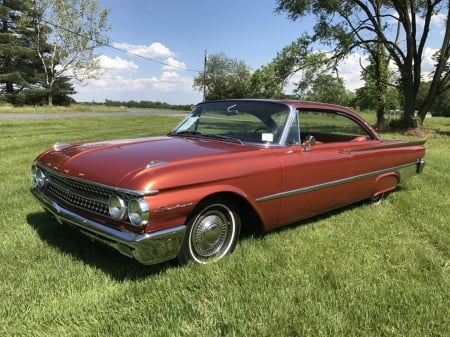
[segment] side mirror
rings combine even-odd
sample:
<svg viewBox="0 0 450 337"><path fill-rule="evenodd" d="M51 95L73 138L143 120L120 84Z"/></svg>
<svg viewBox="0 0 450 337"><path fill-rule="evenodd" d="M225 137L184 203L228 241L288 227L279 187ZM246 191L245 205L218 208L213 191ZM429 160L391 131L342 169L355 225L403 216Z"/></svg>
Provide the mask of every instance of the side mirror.
<svg viewBox="0 0 450 337"><path fill-rule="evenodd" d="M316 140L314 136L310 135L307 135L305 138L304 142L300 145L302 145L302 150L303 152L307 152L311 151L311 147L312 147L316 144Z"/></svg>

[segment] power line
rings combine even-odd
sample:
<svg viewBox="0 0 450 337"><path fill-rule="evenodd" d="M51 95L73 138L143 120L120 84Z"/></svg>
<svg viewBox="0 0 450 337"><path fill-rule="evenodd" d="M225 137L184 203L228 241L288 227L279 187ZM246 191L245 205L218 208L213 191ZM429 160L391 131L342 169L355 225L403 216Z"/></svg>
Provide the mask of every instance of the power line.
<svg viewBox="0 0 450 337"><path fill-rule="evenodd" d="M192 69L185 67L170 64L166 62L160 61L157 60L149 57L144 56L140 54L132 52L128 50L114 46L110 44L103 44L103 45L115 50L117 50L143 59L156 63L174 68L180 69L182 70L194 72L198 73L202 72L200 70ZM116 41L115 43L121 43Z"/></svg>
<svg viewBox="0 0 450 337"><path fill-rule="evenodd" d="M93 42L98 43L102 46L107 47L133 56L141 58L148 61L170 67L175 68L186 71L194 72L198 73L202 72L199 70L170 64L166 62L161 61L130 51L126 49L117 47L109 43L103 43L95 40L87 36L69 29L48 21L41 18L40 21L47 24L52 26L66 31L71 34L86 38ZM119 44L121 43L117 41L113 41L113 43Z"/></svg>

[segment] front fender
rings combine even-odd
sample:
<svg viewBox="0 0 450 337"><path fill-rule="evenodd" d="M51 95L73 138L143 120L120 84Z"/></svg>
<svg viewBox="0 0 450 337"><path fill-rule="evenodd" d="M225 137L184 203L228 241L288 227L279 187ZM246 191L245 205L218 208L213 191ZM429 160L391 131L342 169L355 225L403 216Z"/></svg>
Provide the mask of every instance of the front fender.
<svg viewBox="0 0 450 337"><path fill-rule="evenodd" d="M261 211L254 202L255 198L236 186L224 184L205 186L198 186L191 188L187 188L177 190L163 191L156 195L146 197L151 209L150 218L148 229L152 231L168 228L186 223L187 218L195 208L199 204L204 200L214 195L227 195L238 200L245 200L258 216L262 220L267 221L267 216L261 213ZM278 215L277 211L272 213ZM274 221L275 217L269 220Z"/></svg>

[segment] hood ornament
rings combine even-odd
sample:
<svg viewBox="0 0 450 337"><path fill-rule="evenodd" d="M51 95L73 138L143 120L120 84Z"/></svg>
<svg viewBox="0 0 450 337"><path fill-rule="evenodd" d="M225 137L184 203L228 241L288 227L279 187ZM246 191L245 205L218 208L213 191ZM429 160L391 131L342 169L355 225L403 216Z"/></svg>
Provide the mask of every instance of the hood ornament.
<svg viewBox="0 0 450 337"><path fill-rule="evenodd" d="M53 145L53 150L56 151L60 151L64 148L69 146L70 145L72 144L70 143L66 143L68 142L62 143L58 142Z"/></svg>
<svg viewBox="0 0 450 337"><path fill-rule="evenodd" d="M155 160L153 160L149 162L145 167L145 169L148 169L164 165L169 163L165 161Z"/></svg>

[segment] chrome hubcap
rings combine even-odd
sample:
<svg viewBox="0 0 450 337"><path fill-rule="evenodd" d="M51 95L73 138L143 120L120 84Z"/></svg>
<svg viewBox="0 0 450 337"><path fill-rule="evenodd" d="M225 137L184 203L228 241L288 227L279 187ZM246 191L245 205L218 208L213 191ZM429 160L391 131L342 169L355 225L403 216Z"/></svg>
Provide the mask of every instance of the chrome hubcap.
<svg viewBox="0 0 450 337"><path fill-rule="evenodd" d="M199 216L192 229L192 244L193 250L197 253L199 257L206 258L213 256L221 251L227 244L229 240L230 228L231 220L229 214L219 209L213 209L206 212Z"/></svg>

